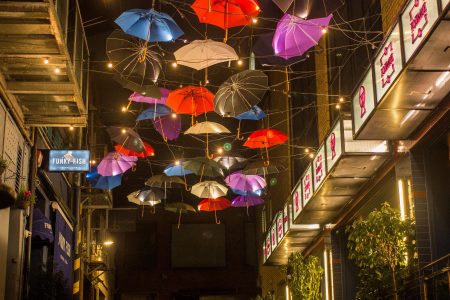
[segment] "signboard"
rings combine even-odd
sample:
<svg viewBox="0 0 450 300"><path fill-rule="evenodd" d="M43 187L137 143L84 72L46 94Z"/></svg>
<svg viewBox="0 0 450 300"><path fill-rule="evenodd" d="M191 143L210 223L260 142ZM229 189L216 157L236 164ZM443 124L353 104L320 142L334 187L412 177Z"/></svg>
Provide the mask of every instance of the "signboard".
<svg viewBox="0 0 450 300"><path fill-rule="evenodd" d="M293 220L295 220L297 218L301 211L303 206L302 205L302 186L300 181L299 183L293 194L292 200L293 214Z"/></svg>
<svg viewBox="0 0 450 300"><path fill-rule="evenodd" d="M328 174L342 154L342 139L341 122L337 122L330 134L327 136L326 143L326 151L327 169Z"/></svg>
<svg viewBox="0 0 450 300"><path fill-rule="evenodd" d="M265 246L266 244L266 251L265 251L267 258L271 255L271 232L269 232L266 237L266 241Z"/></svg>
<svg viewBox="0 0 450 300"><path fill-rule="evenodd" d="M438 6L436 0L411 0L401 17L403 30L403 40L405 55L405 61L407 62L411 57L438 18Z"/></svg>
<svg viewBox="0 0 450 300"><path fill-rule="evenodd" d="M283 216L283 222L284 234L286 234L288 232L289 228L289 221L290 223L289 216L289 205L287 202L285 206L284 205Z"/></svg>
<svg viewBox="0 0 450 300"><path fill-rule="evenodd" d="M271 228L271 251L274 251L277 245L277 233L276 224L273 224Z"/></svg>
<svg viewBox="0 0 450 300"><path fill-rule="evenodd" d="M314 191L316 191L324 180L327 174L326 170L325 161L326 160L325 153L325 147L323 144L320 149L318 151L313 161L313 171Z"/></svg>
<svg viewBox="0 0 450 300"><path fill-rule="evenodd" d="M445 9L445 8L450 2L450 0L442 0L442 8Z"/></svg>
<svg viewBox="0 0 450 300"><path fill-rule="evenodd" d="M277 243L280 243L284 236L283 219L283 213L281 210L277 215L276 221L277 229Z"/></svg>
<svg viewBox="0 0 450 300"><path fill-rule="evenodd" d="M400 39L400 31L398 23L394 28L389 37L385 43L382 47L380 52L377 56L374 63L375 76L376 84L377 102L379 102L400 73L402 69L401 44Z"/></svg>
<svg viewBox="0 0 450 300"><path fill-rule="evenodd" d="M89 167L90 154L89 150L49 150L49 161L48 170L52 172L78 172L89 171Z"/></svg>
<svg viewBox="0 0 450 300"><path fill-rule="evenodd" d="M266 261L268 257L267 258L266 245L264 241L262 248L263 256L263 263L265 263L265 261Z"/></svg>
<svg viewBox="0 0 450 300"><path fill-rule="evenodd" d="M353 116L355 127L355 132L357 132L370 114L373 110L375 106L375 98L372 73L372 67L364 78L355 94L352 99L353 103Z"/></svg>
<svg viewBox="0 0 450 300"><path fill-rule="evenodd" d="M64 277L65 281L65 286L64 288L70 296L72 289L72 277L73 255L73 232L70 226L66 222L64 218L61 214L59 210L56 210L55 231L54 252L54 256L53 260L54 264L54 270L57 272L61 272Z"/></svg>
<svg viewBox="0 0 450 300"><path fill-rule="evenodd" d="M313 192L313 182L312 165L310 164L307 169L303 177L302 178L302 188L303 202L303 206L306 206L307 202L312 198Z"/></svg>

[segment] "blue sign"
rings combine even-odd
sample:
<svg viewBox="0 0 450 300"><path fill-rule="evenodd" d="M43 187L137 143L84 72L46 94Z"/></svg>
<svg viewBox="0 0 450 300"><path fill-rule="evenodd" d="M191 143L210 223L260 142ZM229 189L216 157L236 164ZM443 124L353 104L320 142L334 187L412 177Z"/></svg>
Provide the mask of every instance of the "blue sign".
<svg viewBox="0 0 450 300"><path fill-rule="evenodd" d="M90 154L89 150L49 150L49 161L48 170L52 172L52 171L61 172L78 172L89 171Z"/></svg>
<svg viewBox="0 0 450 300"><path fill-rule="evenodd" d="M72 281L73 249L72 245L73 241L73 232L70 226L66 222L59 210L56 210L55 230L54 253L54 272L61 272L64 277L65 284L64 288L69 296L71 293Z"/></svg>

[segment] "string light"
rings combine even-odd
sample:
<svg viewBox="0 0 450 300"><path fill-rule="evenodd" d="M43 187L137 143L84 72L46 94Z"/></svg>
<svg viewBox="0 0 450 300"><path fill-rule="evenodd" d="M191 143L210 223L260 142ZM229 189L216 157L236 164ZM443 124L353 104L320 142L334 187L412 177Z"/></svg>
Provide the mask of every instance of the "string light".
<svg viewBox="0 0 450 300"><path fill-rule="evenodd" d="M336 109L340 109L341 108L339 104L336 104L335 108L336 106Z"/></svg>
<svg viewBox="0 0 450 300"><path fill-rule="evenodd" d="M107 67L111 69L112 67L113 69L113 65L110 61L107 65Z"/></svg>
<svg viewBox="0 0 450 300"><path fill-rule="evenodd" d="M253 24L255 24L259 21L258 20L257 18L253 18L252 20Z"/></svg>
<svg viewBox="0 0 450 300"><path fill-rule="evenodd" d="M176 160L175 163L176 166L179 166L180 165L180 161L178 160Z"/></svg>
<svg viewBox="0 0 450 300"><path fill-rule="evenodd" d="M243 63L243 62L240 58L237 62L238 65L242 65Z"/></svg>
<svg viewBox="0 0 450 300"><path fill-rule="evenodd" d="M128 109L124 106L122 106L121 110L122 112L126 112L127 110Z"/></svg>
<svg viewBox="0 0 450 300"><path fill-rule="evenodd" d="M224 153L223 152L223 147L222 149L221 147L217 149L217 153L220 154Z"/></svg>
<svg viewBox="0 0 450 300"><path fill-rule="evenodd" d="M96 164L96 160L91 160L90 163L91 165L95 165Z"/></svg>
<svg viewBox="0 0 450 300"><path fill-rule="evenodd" d="M177 114L176 113L172 113L171 116L173 119L177 118Z"/></svg>
<svg viewBox="0 0 450 300"><path fill-rule="evenodd" d="M54 71L56 74L59 74L61 70L59 69L61 68L55 68Z"/></svg>
<svg viewBox="0 0 450 300"><path fill-rule="evenodd" d="M70 131L73 131L74 129L75 128L71 125L69 128Z"/></svg>
<svg viewBox="0 0 450 300"><path fill-rule="evenodd" d="M122 129L121 133L122 132L124 135L126 133L126 129Z"/></svg>
<svg viewBox="0 0 450 300"><path fill-rule="evenodd" d="M325 27L322 28L322 33L325 34L327 33L327 28Z"/></svg>
<svg viewBox="0 0 450 300"><path fill-rule="evenodd" d="M313 158L314 156L313 152L312 154L311 152L309 155L310 158Z"/></svg>
<svg viewBox="0 0 450 300"><path fill-rule="evenodd" d="M205 82L205 84L209 84L211 82L207 79Z"/></svg>
<svg viewBox="0 0 450 300"><path fill-rule="evenodd" d="M340 103L344 102L344 98L342 96L339 98L339 102L342 102Z"/></svg>
<svg viewBox="0 0 450 300"><path fill-rule="evenodd" d="M49 64L49 59L47 58L44 59L44 64Z"/></svg>
<svg viewBox="0 0 450 300"><path fill-rule="evenodd" d="M177 62L173 62L172 65L172 67L176 68L178 66Z"/></svg>
<svg viewBox="0 0 450 300"><path fill-rule="evenodd" d="M309 153L310 149L309 151L309 148L305 148L304 151L305 153Z"/></svg>

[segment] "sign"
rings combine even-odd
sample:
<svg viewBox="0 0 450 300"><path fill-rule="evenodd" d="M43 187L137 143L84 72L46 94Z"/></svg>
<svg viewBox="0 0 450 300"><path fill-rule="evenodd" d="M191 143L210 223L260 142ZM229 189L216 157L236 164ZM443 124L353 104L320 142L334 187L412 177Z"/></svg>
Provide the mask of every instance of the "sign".
<svg viewBox="0 0 450 300"><path fill-rule="evenodd" d="M66 289L68 294L71 294L72 282L73 250L72 246L73 240L73 232L69 225L66 222L64 218L61 214L59 210L56 210L55 230L54 253L53 264L54 262L54 270L57 272L61 272L64 277L66 286L63 288Z"/></svg>
<svg viewBox="0 0 450 300"><path fill-rule="evenodd" d="M284 236L283 219L283 213L281 210L277 215L276 219L277 231L277 242L280 243Z"/></svg>
<svg viewBox="0 0 450 300"><path fill-rule="evenodd" d="M307 202L312 198L313 192L313 182L312 165L310 164L307 169L303 177L302 178L302 188L303 202L303 206L306 206Z"/></svg>
<svg viewBox="0 0 450 300"><path fill-rule="evenodd" d="M271 254L271 232L269 232L266 238L266 244L265 242L266 248L266 252L265 252L268 259Z"/></svg>
<svg viewBox="0 0 450 300"><path fill-rule="evenodd" d="M421 43L435 22L438 18L438 6L436 0L411 0L401 17L403 30L403 41L405 53L405 61L407 62Z"/></svg>
<svg viewBox="0 0 450 300"><path fill-rule="evenodd" d="M340 157L342 153L342 138L341 123L342 122L338 121L331 132L328 136L326 140L326 152L327 168L327 172L330 173L331 169L332 169L336 162Z"/></svg>
<svg viewBox="0 0 450 300"><path fill-rule="evenodd" d="M325 147L323 144L320 149L318 151L313 161L313 169L314 191L316 191L324 180L327 174L326 170L325 161L326 160L325 153Z"/></svg>
<svg viewBox="0 0 450 300"><path fill-rule="evenodd" d="M377 56L374 63L375 75L376 82L377 102L379 102L397 77L402 69L401 45L400 38L400 31L398 23L394 28L389 37L386 41L384 45L382 46L381 51Z"/></svg>
<svg viewBox="0 0 450 300"><path fill-rule="evenodd" d="M375 108L375 98L372 73L372 67L364 78L355 94L352 99L353 105L353 116L355 127L355 132L357 132L364 123L367 118Z"/></svg>
<svg viewBox="0 0 450 300"><path fill-rule="evenodd" d="M277 245L277 233L276 224L273 224L271 228L271 251L274 251Z"/></svg>
<svg viewBox="0 0 450 300"><path fill-rule="evenodd" d="M89 171L89 166L90 154L89 150L49 150L49 161L48 170L52 172L78 172Z"/></svg>
<svg viewBox="0 0 450 300"><path fill-rule="evenodd" d="M287 202L284 207L283 214L283 222L284 234L286 234L288 232L289 228L289 221L290 223L289 216L289 205Z"/></svg>
<svg viewBox="0 0 450 300"><path fill-rule="evenodd" d="M302 186L300 181L299 183L293 194L292 200L293 214L293 220L295 220L297 218L301 211L303 206L302 205Z"/></svg>

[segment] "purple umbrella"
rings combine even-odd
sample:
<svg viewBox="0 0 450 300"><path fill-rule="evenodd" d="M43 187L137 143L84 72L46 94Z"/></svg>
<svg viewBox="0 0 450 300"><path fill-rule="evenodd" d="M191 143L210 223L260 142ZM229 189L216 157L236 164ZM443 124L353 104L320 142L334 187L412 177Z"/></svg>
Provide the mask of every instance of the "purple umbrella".
<svg viewBox="0 0 450 300"><path fill-rule="evenodd" d="M163 88L159 88L161 94L161 98L157 98L145 96L140 94L136 92L132 93L129 97L130 104L132 103L130 102L135 102L153 104L165 104L168 96L170 92L170 90Z"/></svg>
<svg viewBox="0 0 450 300"><path fill-rule="evenodd" d="M247 216L248 214L248 208L252 206L255 206L260 205L264 203L264 201L261 197L255 196L238 196L234 198L231 205L233 207L246 207L247 211Z"/></svg>
<svg viewBox="0 0 450 300"><path fill-rule="evenodd" d="M152 120L153 125L156 131L158 131L164 139L165 140L176 140L178 137L181 131L181 120L180 116L171 114L173 115L162 116L156 119Z"/></svg>
<svg viewBox="0 0 450 300"><path fill-rule="evenodd" d="M264 178L260 176L256 175L245 175L240 171L231 174L225 178L225 183L231 188L236 190L245 191L255 191L263 189L266 187L266 182Z"/></svg>
<svg viewBox="0 0 450 300"><path fill-rule="evenodd" d="M305 20L296 16L288 14L285 14L280 20L277 25L272 44L275 54L287 60L288 59L293 57L300 56L308 50L316 45L320 39L323 33L323 29L326 29L332 17L332 15L322 18Z"/></svg>
<svg viewBox="0 0 450 300"><path fill-rule="evenodd" d="M115 176L121 174L125 172L129 169L135 166L135 164L138 158L133 156L128 156L118 153L114 152L110 152L105 156L97 167L97 171L100 175L105 176Z"/></svg>

